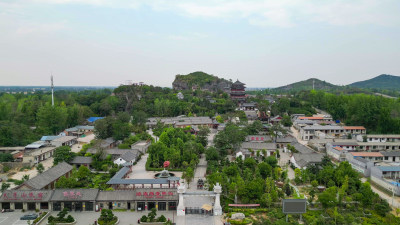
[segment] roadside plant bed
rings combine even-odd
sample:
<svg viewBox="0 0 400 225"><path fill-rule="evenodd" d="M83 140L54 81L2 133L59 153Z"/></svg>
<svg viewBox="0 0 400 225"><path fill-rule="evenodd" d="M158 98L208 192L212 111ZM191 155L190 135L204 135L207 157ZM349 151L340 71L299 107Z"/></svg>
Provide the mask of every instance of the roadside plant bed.
<svg viewBox="0 0 400 225"><path fill-rule="evenodd" d="M155 222L160 222L161 224L166 222L167 220L164 215L159 216L161 217L156 218L157 212L155 208L153 208L148 214L147 216L145 215L142 216L140 220L141 223L149 223L153 224Z"/></svg>
<svg viewBox="0 0 400 225"><path fill-rule="evenodd" d="M41 221L46 217L47 214L48 216L48 212L43 212L39 215L40 216L33 221L33 225L40 223L38 222Z"/></svg>
<svg viewBox="0 0 400 225"><path fill-rule="evenodd" d="M57 217L49 216L48 220L48 224L75 224L76 222L74 218L70 215L67 216L68 212L68 210L69 209L65 208L57 214Z"/></svg>
<svg viewBox="0 0 400 225"><path fill-rule="evenodd" d="M244 225L249 224L253 222L251 219L246 218L242 220L236 220L228 219L228 222L233 225Z"/></svg>
<svg viewBox="0 0 400 225"><path fill-rule="evenodd" d="M98 220L98 224L101 225L113 225L118 224L119 220L118 221L118 217L114 216L112 210L108 209L102 209L101 212L100 218Z"/></svg>

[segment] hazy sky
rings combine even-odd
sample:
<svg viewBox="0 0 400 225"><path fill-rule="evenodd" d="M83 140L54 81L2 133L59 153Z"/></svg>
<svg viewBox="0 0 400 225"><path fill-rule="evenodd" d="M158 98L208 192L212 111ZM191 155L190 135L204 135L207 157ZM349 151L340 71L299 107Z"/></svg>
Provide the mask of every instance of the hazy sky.
<svg viewBox="0 0 400 225"><path fill-rule="evenodd" d="M400 75L400 0L275 0L271 1L251 0L94 0L0 0L0 85L48 85L50 73L54 75L56 85L96 85L116 86L128 80L163 86L170 86L176 74L185 74L196 71L202 71L229 79L239 79L250 87L274 87L314 77L336 84L346 84L356 81L368 79L383 73Z"/></svg>

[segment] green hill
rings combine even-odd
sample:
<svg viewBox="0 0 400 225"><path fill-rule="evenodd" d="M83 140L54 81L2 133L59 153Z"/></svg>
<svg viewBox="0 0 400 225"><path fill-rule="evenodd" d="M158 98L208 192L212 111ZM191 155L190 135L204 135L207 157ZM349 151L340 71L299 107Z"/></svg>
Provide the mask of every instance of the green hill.
<svg viewBox="0 0 400 225"><path fill-rule="evenodd" d="M319 90L328 90L337 89L341 87L315 78L310 78L310 79L294 83L276 88L272 89L275 91L279 91L277 92L284 91L295 91L308 90L312 90L314 84L314 89Z"/></svg>
<svg viewBox="0 0 400 225"><path fill-rule="evenodd" d="M214 92L214 91L223 90L226 88L230 88L232 82L222 78L199 71L198 72L194 72L186 75L176 75L174 80L172 84L173 85L173 89L178 90L190 90L195 88L200 89L198 88L203 89Z"/></svg>
<svg viewBox="0 0 400 225"><path fill-rule="evenodd" d="M381 89L396 90L400 90L400 77L391 75L389 75L383 74L368 80L356 82L349 85L349 86L361 88L368 88Z"/></svg>

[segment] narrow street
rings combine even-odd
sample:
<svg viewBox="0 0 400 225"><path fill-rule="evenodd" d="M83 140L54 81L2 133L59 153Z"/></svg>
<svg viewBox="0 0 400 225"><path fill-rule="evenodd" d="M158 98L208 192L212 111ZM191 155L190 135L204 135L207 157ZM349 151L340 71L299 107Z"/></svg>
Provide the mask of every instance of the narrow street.
<svg viewBox="0 0 400 225"><path fill-rule="evenodd" d="M387 195L386 193L381 191L375 187L375 186L371 184L371 189L376 193L383 199L388 200L386 201L390 204L389 205L395 208L400 208L400 197L396 196L395 195L393 200L391 195ZM363 183L367 181L367 179L365 178L361 178L361 180Z"/></svg>

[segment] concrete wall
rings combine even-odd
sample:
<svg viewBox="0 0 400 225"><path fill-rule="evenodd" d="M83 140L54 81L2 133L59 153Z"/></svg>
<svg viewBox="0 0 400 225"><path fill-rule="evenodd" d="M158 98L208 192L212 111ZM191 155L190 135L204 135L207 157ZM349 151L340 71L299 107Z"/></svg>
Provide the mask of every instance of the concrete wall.
<svg viewBox="0 0 400 225"><path fill-rule="evenodd" d="M388 191L392 192L393 191L396 196L400 196L400 187L396 186L393 185L386 181L372 175L371 176L371 180L375 183L384 188Z"/></svg>

